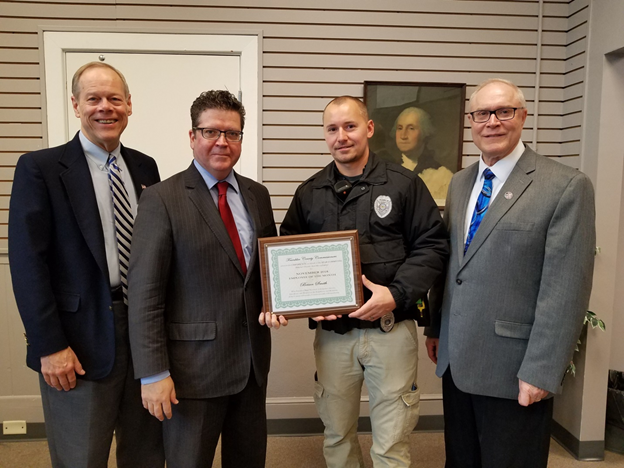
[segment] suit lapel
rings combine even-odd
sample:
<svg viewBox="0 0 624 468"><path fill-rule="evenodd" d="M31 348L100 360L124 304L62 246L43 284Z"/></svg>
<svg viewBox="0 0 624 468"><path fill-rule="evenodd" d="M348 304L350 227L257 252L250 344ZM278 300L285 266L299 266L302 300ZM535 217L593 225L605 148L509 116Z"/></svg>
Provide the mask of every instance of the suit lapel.
<svg viewBox="0 0 624 468"><path fill-rule="evenodd" d="M107 263L102 225L90 171L77 133L74 139L67 144L65 151L59 159L59 164L65 168L60 174L61 179L65 187L69 201L82 234L91 252L104 276L108 279L109 275Z"/></svg>
<svg viewBox="0 0 624 468"><path fill-rule="evenodd" d="M489 208L482 221L464 258L463 265L465 265L475 254L483 244L492 231L501 219L519 199L533 180L530 174L535 170L536 158L535 154L531 149L527 147L515 166L507 180L501 188L492 204ZM510 199L504 196L508 191L511 195Z"/></svg>
<svg viewBox="0 0 624 468"><path fill-rule="evenodd" d="M219 242L226 253L242 275L242 269L231 240L207 186L201 175L192 162L190 166L184 173L184 180L188 195L194 205Z"/></svg>
<svg viewBox="0 0 624 468"><path fill-rule="evenodd" d="M479 163L476 163L464 170L467 171L463 177L458 180L457 195L453 195L453 198L460 200L457 208L451 215L451 221L455 227L456 239L456 244L458 252L457 255L460 267L464 260L463 252L465 241L465 219L468 208L468 204L472 190L478 174ZM475 210L472 206L471 210Z"/></svg>
<svg viewBox="0 0 624 468"><path fill-rule="evenodd" d="M258 258L256 254L258 246L258 233L260 229L260 221L259 212L256 199L251 189L251 187L244 178L240 177L236 173L236 177L248 212L253 222L254 234L252 242L252 253L247 271L252 271Z"/></svg>
<svg viewBox="0 0 624 468"><path fill-rule="evenodd" d="M121 153L125 163L130 173L131 178L133 183L137 198L137 202L139 200L143 189L148 185L146 180L144 180L144 174L142 169L142 165L141 161L132 154L121 144Z"/></svg>

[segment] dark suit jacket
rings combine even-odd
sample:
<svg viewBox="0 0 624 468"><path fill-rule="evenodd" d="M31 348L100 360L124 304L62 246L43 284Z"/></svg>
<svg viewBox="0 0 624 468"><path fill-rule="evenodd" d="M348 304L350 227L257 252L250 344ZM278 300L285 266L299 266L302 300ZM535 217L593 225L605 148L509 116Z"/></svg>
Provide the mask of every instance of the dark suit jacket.
<svg viewBox="0 0 624 468"><path fill-rule="evenodd" d="M425 332L429 336L439 336L437 375L441 376L450 365L455 385L464 392L502 398L517 399L519 379L553 393L560 392L563 377L574 350L588 305L592 281L595 243L594 194L591 182L583 173L540 155L527 147L487 212L467 252L463 255L465 215L469 197L477 177L478 163L456 174L449 185L445 217L451 237L451 252L441 311L436 325ZM434 288L431 297L432 310L437 310L440 288Z"/></svg>
<svg viewBox="0 0 624 468"><path fill-rule="evenodd" d="M238 393L245 387L252 369L259 385L265 385L270 363L270 330L258 323L262 300L256 239L260 237L276 236L276 230L268 191L263 185L236 174L244 201L252 219L255 233L254 248L246 276L244 276L232 243L205 182L193 163L188 169L145 191L142 198L133 234L133 249L129 274L129 313L130 337L136 377L141 378L169 370L175 385L177 396L183 398L210 398Z"/></svg>
<svg viewBox="0 0 624 468"><path fill-rule="evenodd" d="M10 203L9 222L9 259L15 297L28 336L27 365L39 373L41 367L40 358L71 346L86 371L85 379L94 380L108 376L114 361L114 329L109 276L102 227L90 171L78 135L65 145L26 154L20 157L16 167ZM159 174L155 161L144 154L122 146L121 153L130 172L138 197L142 186L148 186L159 181Z"/></svg>

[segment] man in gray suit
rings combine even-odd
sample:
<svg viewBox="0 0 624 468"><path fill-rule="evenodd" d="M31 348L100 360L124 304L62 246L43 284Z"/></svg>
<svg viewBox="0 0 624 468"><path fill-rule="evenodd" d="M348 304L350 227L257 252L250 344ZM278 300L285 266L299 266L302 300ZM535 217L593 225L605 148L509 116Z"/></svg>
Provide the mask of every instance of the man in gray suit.
<svg viewBox="0 0 624 468"><path fill-rule="evenodd" d="M516 86L505 80L493 79L482 83L470 97L468 114L474 142L481 151L480 161L454 175L447 196L445 219L450 231L451 255L444 287L432 291L432 310L441 310L434 325L426 331L428 355L437 365L437 374L443 381L447 468L538 468L547 466L552 412L552 395L559 392L581 328L591 289L595 240L593 188L588 178L580 172L539 155L522 143L521 134L527 113L524 96Z"/></svg>
<svg viewBox="0 0 624 468"><path fill-rule="evenodd" d="M210 91L200 94L191 107L192 128L189 133L194 159L189 168L144 192L134 228L133 251L129 274L130 339L137 378L141 378L143 404L163 425L167 466L171 468L211 466L218 439L222 435L222 464L224 468L264 467L267 436L265 398L270 359L270 331L257 322L262 302L256 238L275 236L276 230L268 191L264 186L232 171L241 154L245 111L241 103L228 91Z"/></svg>

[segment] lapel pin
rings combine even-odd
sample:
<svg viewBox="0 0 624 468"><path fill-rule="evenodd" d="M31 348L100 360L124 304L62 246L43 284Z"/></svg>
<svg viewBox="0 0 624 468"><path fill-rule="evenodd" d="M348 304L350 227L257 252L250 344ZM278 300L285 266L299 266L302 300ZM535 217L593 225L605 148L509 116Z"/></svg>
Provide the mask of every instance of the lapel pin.
<svg viewBox="0 0 624 468"><path fill-rule="evenodd" d="M504 197L508 200L512 199L513 195L513 193L508 191L506 193L505 191Z"/></svg>

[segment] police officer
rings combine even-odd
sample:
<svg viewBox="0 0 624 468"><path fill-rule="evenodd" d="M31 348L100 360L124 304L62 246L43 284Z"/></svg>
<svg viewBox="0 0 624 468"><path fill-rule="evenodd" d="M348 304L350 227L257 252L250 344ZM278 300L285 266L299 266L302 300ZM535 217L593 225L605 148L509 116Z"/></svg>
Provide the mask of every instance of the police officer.
<svg viewBox="0 0 624 468"><path fill-rule="evenodd" d="M356 437L362 382L365 381L368 389L373 440L371 455L375 467L410 467L408 436L418 421L420 393L416 382L418 360L416 318L419 304L443 269L448 253L447 235L437 207L422 180L410 170L377 158L369 151L368 140L374 133L374 124L362 102L348 95L331 100L323 112L324 137L334 161L302 184L297 190L280 230L281 236L357 229L366 299L362 307L348 316L317 317L309 323L316 332L314 344L317 378L314 401L325 426L324 455L329 468L363 467L362 454ZM276 328L287 323L284 317L268 314L260 315L260 322Z"/></svg>

